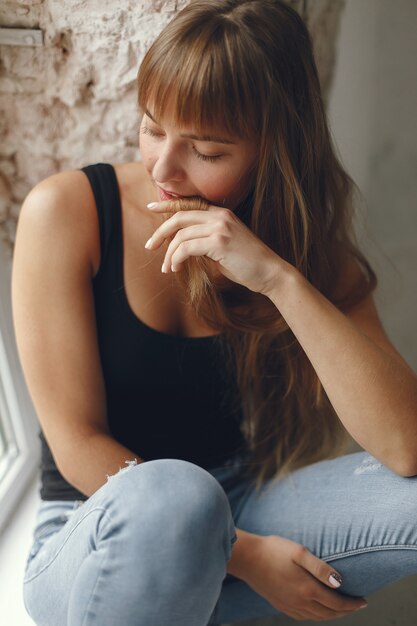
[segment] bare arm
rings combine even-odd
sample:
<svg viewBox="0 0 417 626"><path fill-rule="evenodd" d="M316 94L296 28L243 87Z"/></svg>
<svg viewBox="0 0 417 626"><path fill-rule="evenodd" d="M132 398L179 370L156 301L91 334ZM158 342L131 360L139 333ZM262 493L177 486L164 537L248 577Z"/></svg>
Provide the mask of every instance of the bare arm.
<svg viewBox="0 0 417 626"><path fill-rule="evenodd" d="M19 219L13 263L12 288L13 317L19 354L27 384L40 422L58 468L67 481L88 496L106 482L106 477L125 467L125 460L135 458L141 462L135 453L116 442L110 435L107 422L105 391L99 356L91 281L99 259L92 252L99 249L97 216L89 183L82 172L68 172L48 178L35 187L25 200Z"/></svg>
<svg viewBox="0 0 417 626"><path fill-rule="evenodd" d="M147 205L149 210L156 213L170 212L174 214L157 228L147 245L148 250L157 250L165 240L171 238L164 259L164 271L180 271L184 261L191 256L206 256L215 262L219 270L227 278L251 290L267 296L282 314L314 368L340 420L356 441L394 471L405 476L417 474L417 377L391 344L384 332L371 297L366 299L345 315L316 289L292 266L281 258L258 238L231 210L213 206L204 211L175 211L170 200ZM339 288L346 292L353 273L360 272L358 265L352 261L345 268L343 280Z"/></svg>
<svg viewBox="0 0 417 626"><path fill-rule="evenodd" d="M368 298L346 316L338 310L305 280L291 268L284 266L274 270L277 277L276 288L269 297L280 310L300 342L316 370L337 413L351 435L366 449L399 474L414 476L417 472L417 377L391 344L383 329L372 298ZM265 538L236 528L238 540L233 548L232 556L227 565L227 573L247 581Z"/></svg>
<svg viewBox="0 0 417 626"><path fill-rule="evenodd" d="M341 312L294 269L279 258L275 266L276 283L269 297L280 311L297 338L316 371L337 414L345 427L356 441L385 465L399 474L409 476L417 474L417 377L390 342L383 329L371 296L346 315Z"/></svg>

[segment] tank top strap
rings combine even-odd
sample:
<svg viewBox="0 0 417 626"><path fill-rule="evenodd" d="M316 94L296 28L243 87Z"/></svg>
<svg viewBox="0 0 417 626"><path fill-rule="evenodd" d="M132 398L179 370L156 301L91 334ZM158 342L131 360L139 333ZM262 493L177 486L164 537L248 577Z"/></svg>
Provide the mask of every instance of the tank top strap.
<svg viewBox="0 0 417 626"><path fill-rule="evenodd" d="M100 240L100 267L97 275L99 274L106 263L112 241L119 242L121 235L121 213L120 194L116 174L113 166L108 163L97 163L85 166L81 169L87 176L93 191L97 210L99 226Z"/></svg>

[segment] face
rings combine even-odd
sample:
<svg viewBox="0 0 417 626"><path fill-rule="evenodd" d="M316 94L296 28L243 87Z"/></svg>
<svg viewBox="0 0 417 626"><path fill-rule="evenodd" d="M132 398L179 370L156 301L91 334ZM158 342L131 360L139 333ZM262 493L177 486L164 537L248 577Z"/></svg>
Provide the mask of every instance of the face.
<svg viewBox="0 0 417 626"><path fill-rule="evenodd" d="M255 141L234 137L208 129L202 134L197 134L191 127L183 128L178 126L167 107L163 119L156 120L150 105L143 117L140 129L140 149L143 162L158 192L159 199L168 200L175 196L198 196L213 204L233 209L245 198L253 185L254 171L257 162L258 148Z"/></svg>

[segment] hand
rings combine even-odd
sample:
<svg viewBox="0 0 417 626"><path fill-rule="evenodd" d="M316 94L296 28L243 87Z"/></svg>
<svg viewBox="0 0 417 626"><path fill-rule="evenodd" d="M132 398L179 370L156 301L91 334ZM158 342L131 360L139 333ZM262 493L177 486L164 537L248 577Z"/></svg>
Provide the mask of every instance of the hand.
<svg viewBox="0 0 417 626"><path fill-rule="evenodd" d="M147 249L156 249L167 239L173 237L169 244L166 252L162 271L179 271L183 262L190 256L205 256L214 261L220 272L227 278L246 287L252 291L267 294L273 281L278 280L279 262L284 263L280 257L257 237L252 232L231 210L211 205L205 210L193 210L179 211L175 209L175 200L155 203L147 207L152 211L164 213L174 213L172 217L168 218L154 233L146 245Z"/></svg>
<svg viewBox="0 0 417 626"><path fill-rule="evenodd" d="M341 581L341 576L328 564L315 556L305 547L292 541L279 536L258 536L256 548L251 554L250 561L245 568L244 576L239 576L260 595L269 601L276 609L297 620L309 620L317 621L334 619L348 615L366 605L366 601L362 598L354 598L340 595L334 591L337 583L333 584L330 577L335 574Z"/></svg>

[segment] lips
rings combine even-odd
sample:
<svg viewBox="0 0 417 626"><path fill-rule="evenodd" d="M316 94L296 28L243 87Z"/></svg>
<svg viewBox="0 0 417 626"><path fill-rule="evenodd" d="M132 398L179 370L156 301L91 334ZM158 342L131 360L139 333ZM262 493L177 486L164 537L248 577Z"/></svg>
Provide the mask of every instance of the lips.
<svg viewBox="0 0 417 626"><path fill-rule="evenodd" d="M158 186L158 190L161 198L161 200L171 200L175 198L185 197L178 194L171 193L164 190Z"/></svg>
<svg viewBox="0 0 417 626"><path fill-rule="evenodd" d="M180 198L199 199L201 199L207 202L211 202L209 200L201 196L195 195L185 195L177 194L170 192L167 191L156 185L157 188L160 196L161 201L167 201Z"/></svg>

